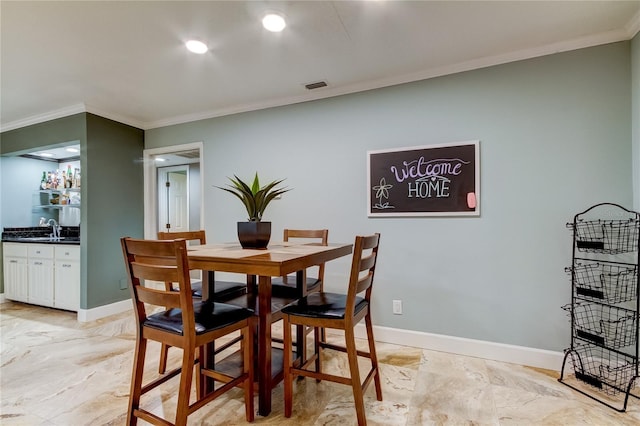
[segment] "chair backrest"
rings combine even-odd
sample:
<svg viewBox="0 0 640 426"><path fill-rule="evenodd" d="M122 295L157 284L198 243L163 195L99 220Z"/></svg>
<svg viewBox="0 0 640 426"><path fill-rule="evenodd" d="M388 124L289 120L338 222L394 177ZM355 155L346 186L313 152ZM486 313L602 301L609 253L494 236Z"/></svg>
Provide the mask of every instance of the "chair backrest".
<svg viewBox="0 0 640 426"><path fill-rule="evenodd" d="M377 233L369 236L356 236L355 241L351 269L347 299L347 312L353 315L356 295L365 291L365 300L370 301L376 264L380 238L380 234Z"/></svg>
<svg viewBox="0 0 640 426"><path fill-rule="evenodd" d="M186 244L184 239L162 241L158 240L142 240L123 237L121 242L131 294L137 321L140 325L147 317L148 305L159 306L167 308L180 308L182 312L184 330L195 330L195 325ZM160 281L171 286L174 282L181 291L169 291L146 286L146 281Z"/></svg>
<svg viewBox="0 0 640 426"><path fill-rule="evenodd" d="M198 241L200 245L206 245L206 235L204 230L198 230L196 231L170 232L166 232L160 231L157 234L157 238L160 240L165 240L184 239L188 242L193 241Z"/></svg>
<svg viewBox="0 0 640 426"><path fill-rule="evenodd" d="M295 239L302 239L315 240L325 247L328 243L328 229L309 230L293 229L284 229L283 241L288 243L290 238ZM324 263L318 266L318 280L323 281L325 265Z"/></svg>

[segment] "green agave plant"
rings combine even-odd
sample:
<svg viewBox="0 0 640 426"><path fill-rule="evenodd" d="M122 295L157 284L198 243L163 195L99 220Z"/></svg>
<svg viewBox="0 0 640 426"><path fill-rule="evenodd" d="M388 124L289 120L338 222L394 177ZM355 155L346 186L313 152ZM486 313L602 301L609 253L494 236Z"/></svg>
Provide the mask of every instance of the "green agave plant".
<svg viewBox="0 0 640 426"><path fill-rule="evenodd" d="M249 216L249 221L256 222L260 222L263 214L269 203L278 196L290 190L290 188L276 188L284 179L273 181L262 187L260 185L258 175L256 172L253 182L250 186L235 175L234 178L227 178L232 182L226 187L216 187L233 194L241 200L245 207Z"/></svg>

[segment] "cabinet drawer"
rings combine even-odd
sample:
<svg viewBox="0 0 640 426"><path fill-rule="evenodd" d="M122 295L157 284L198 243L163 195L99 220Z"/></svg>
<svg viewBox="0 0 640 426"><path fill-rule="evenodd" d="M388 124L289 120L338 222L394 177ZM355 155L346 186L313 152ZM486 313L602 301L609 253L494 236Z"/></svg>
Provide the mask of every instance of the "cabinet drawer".
<svg viewBox="0 0 640 426"><path fill-rule="evenodd" d="M80 261L80 246L62 245L55 245L55 259L57 260Z"/></svg>
<svg viewBox="0 0 640 426"><path fill-rule="evenodd" d="M3 252L4 256L23 257L27 257L28 254L27 245L19 243L3 243Z"/></svg>
<svg viewBox="0 0 640 426"><path fill-rule="evenodd" d="M42 258L53 259L54 255L54 245L34 244L28 244L28 254L29 258Z"/></svg>

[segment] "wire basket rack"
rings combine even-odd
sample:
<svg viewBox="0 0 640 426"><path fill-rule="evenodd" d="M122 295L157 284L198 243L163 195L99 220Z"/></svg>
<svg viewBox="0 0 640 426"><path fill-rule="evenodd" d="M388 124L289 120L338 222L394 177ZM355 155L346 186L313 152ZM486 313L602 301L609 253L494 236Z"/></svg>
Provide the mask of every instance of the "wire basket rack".
<svg viewBox="0 0 640 426"><path fill-rule="evenodd" d="M621 220L578 220L573 224L576 242L576 247L578 251L583 252L616 254L638 251L638 238L640 231L640 221L636 218Z"/></svg>
<svg viewBox="0 0 640 426"><path fill-rule="evenodd" d="M604 348L591 345L577 345L573 350L567 349L566 352L571 361L576 378L600 390L609 395L616 395L622 392L627 392L629 384L633 383L632 387L636 386L635 381L631 381L637 374L636 367L632 357Z"/></svg>
<svg viewBox="0 0 640 426"><path fill-rule="evenodd" d="M636 344L637 335L636 326L636 312L628 309L596 303L577 301L572 304L566 305L562 308L569 313L573 320L573 325L576 337L589 341L598 345L605 346L612 348L620 348Z"/></svg>
<svg viewBox="0 0 640 426"><path fill-rule="evenodd" d="M573 276L576 295L583 298L612 304L626 302L635 300L637 291L638 269L636 265L624 265L592 261L582 261L577 263L572 267L565 269L569 273L573 272Z"/></svg>

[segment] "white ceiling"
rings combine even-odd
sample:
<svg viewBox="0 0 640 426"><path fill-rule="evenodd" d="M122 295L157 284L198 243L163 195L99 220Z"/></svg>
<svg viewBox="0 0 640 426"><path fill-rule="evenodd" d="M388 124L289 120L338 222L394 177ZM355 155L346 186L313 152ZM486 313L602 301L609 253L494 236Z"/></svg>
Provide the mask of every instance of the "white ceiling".
<svg viewBox="0 0 640 426"><path fill-rule="evenodd" d="M345 1L194 1L84 1L42 2L0 1L1 70L0 130L8 130L85 110L145 129L182 122L339 95L573 49L631 39L640 29L640 1ZM285 13L289 26L279 35L262 29L260 20L266 9ZM212 50L203 56L189 53L182 44L189 38L198 38L209 44ZM309 92L303 85L323 79L330 86Z"/></svg>

